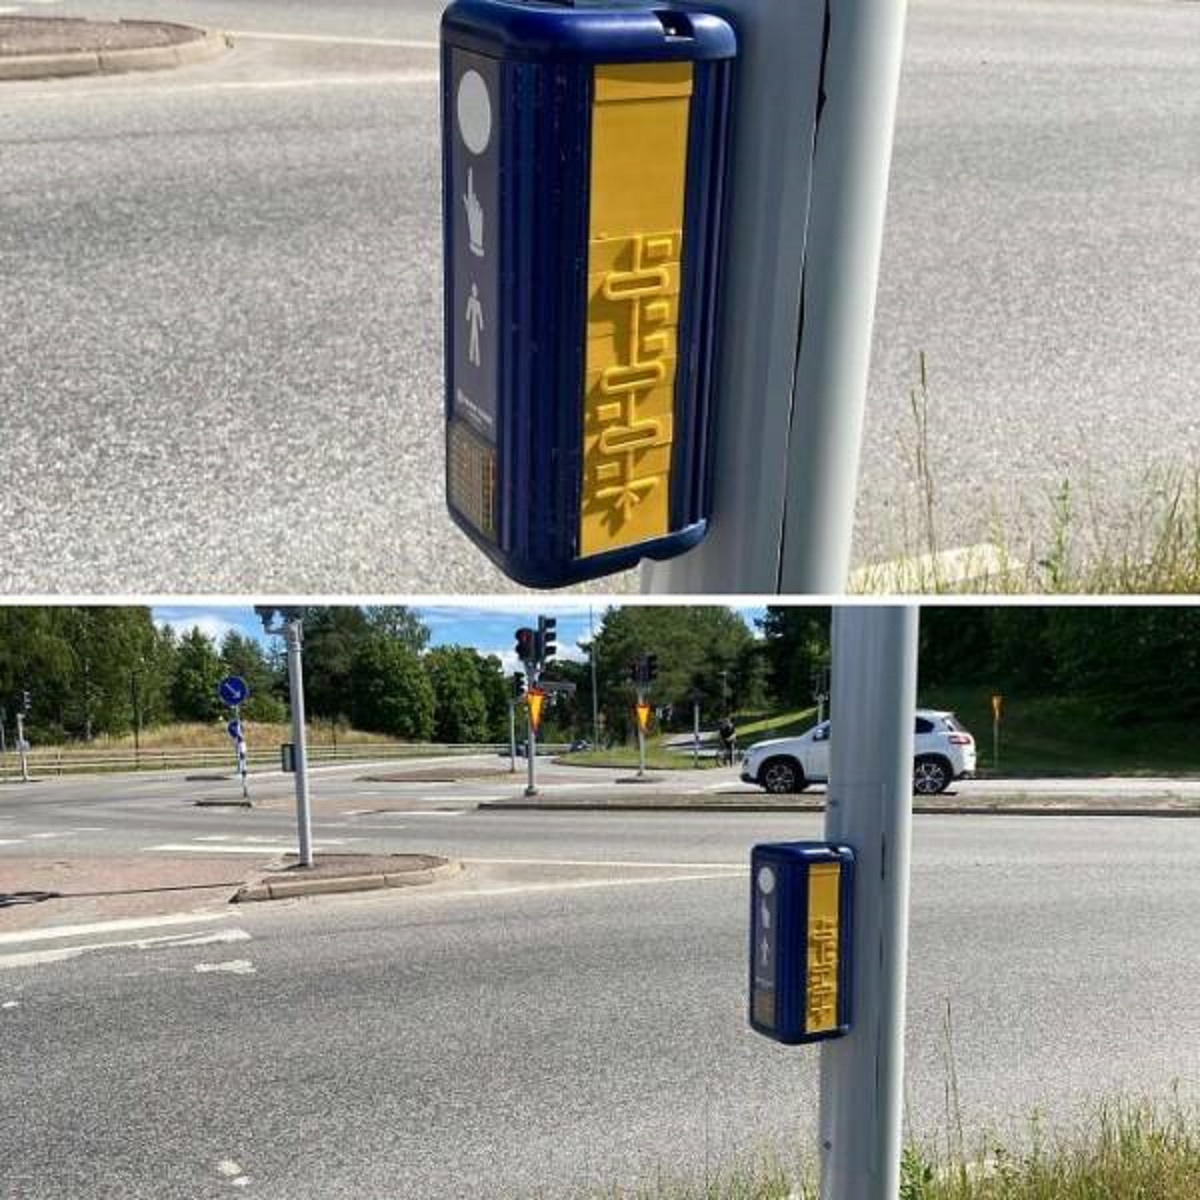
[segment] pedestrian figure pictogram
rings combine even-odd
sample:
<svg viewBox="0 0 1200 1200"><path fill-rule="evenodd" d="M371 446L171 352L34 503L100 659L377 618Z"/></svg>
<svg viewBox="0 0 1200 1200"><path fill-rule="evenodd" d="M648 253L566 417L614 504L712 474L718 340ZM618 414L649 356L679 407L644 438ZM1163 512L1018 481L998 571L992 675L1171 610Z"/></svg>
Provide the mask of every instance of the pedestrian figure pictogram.
<svg viewBox="0 0 1200 1200"><path fill-rule="evenodd" d="M482 305L479 299L477 284L471 283L471 295L466 304L465 318L470 327L470 334L468 350L468 361L477 366L481 364L480 349L480 334L484 327Z"/></svg>

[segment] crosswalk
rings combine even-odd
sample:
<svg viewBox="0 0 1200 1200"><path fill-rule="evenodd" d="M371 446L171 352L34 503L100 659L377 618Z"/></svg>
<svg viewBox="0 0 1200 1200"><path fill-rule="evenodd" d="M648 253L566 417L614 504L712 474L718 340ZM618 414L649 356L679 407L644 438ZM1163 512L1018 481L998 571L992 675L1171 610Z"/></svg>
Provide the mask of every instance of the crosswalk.
<svg viewBox="0 0 1200 1200"><path fill-rule="evenodd" d="M196 912L119 919L68 925L54 925L0 933L0 972L54 965L102 952L131 951L147 953L200 948L205 960L213 958L213 948L249 942L252 937L247 930L231 923L233 915L225 912ZM192 961L184 964L197 974L254 974L253 962L244 958L222 961Z"/></svg>
<svg viewBox="0 0 1200 1200"><path fill-rule="evenodd" d="M297 844L295 840L279 836L257 836L212 834L197 836L188 840L145 846L140 849L145 853L204 854L208 855L239 854L264 856L279 855L296 852ZM314 850L326 851L363 840L356 837L342 838L324 838L314 841Z"/></svg>

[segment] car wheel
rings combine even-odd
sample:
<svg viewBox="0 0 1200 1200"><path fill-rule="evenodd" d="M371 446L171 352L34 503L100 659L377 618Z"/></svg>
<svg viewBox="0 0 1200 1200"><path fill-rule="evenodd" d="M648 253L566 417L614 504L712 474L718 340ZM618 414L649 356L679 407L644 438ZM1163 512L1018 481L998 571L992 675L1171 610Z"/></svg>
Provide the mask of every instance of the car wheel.
<svg viewBox="0 0 1200 1200"><path fill-rule="evenodd" d="M798 764L793 760L785 758L775 758L767 761L760 770L760 782L767 792L774 794L785 794L802 791L805 785L803 773Z"/></svg>
<svg viewBox="0 0 1200 1200"><path fill-rule="evenodd" d="M937 757L929 756L918 758L915 763L913 781L913 790L917 795L934 795L945 791L951 781L951 771L945 760Z"/></svg>

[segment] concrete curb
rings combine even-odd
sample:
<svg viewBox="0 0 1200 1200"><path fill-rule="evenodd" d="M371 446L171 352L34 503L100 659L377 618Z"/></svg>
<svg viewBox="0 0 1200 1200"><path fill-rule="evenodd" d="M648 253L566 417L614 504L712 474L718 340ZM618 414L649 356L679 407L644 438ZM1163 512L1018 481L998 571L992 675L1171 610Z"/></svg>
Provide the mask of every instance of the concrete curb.
<svg viewBox="0 0 1200 1200"><path fill-rule="evenodd" d="M83 75L110 74L141 70L159 70L194 64L215 58L232 46L232 38L218 31L198 32L199 37L176 45L120 49L108 51L80 51L43 55L17 55L0 57L0 81L32 80Z"/></svg>
<svg viewBox="0 0 1200 1200"><path fill-rule="evenodd" d="M623 801L604 803L581 801L542 803L530 801L480 802L476 811L531 810L570 811L611 811L788 813L803 812L819 813L824 811L824 803L764 803L732 804L710 803L664 803L651 800L646 803ZM1046 816L1200 818L1200 809L1069 806L996 805L954 805L914 805L912 812L916 815Z"/></svg>
<svg viewBox="0 0 1200 1200"><path fill-rule="evenodd" d="M193 801L193 806L223 808L227 807L244 808L248 809L253 807L252 801L240 798L234 799L221 799L201 798Z"/></svg>
<svg viewBox="0 0 1200 1200"><path fill-rule="evenodd" d="M301 896L353 892L427 885L461 872L463 868L462 862L452 860L430 868L392 873L377 873L306 879L300 878L249 884L239 889L231 899L232 903L283 899Z"/></svg>

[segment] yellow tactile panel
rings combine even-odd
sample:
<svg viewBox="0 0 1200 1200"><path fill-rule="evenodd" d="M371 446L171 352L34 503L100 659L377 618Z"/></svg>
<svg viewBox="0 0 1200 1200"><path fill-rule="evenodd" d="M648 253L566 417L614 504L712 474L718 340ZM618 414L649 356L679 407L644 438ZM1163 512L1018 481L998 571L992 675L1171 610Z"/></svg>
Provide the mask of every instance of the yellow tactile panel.
<svg viewBox="0 0 1200 1200"><path fill-rule="evenodd" d="M810 866L808 884L808 914L806 980L806 1010L805 1031L810 1034L836 1028L838 1005L839 917L840 865L835 862Z"/></svg>
<svg viewBox="0 0 1200 1200"><path fill-rule="evenodd" d="M669 530L669 492L688 127L693 72L691 63L601 65L595 68L592 124L586 368L584 397L584 456L581 495L580 554L589 555L662 536Z"/></svg>

